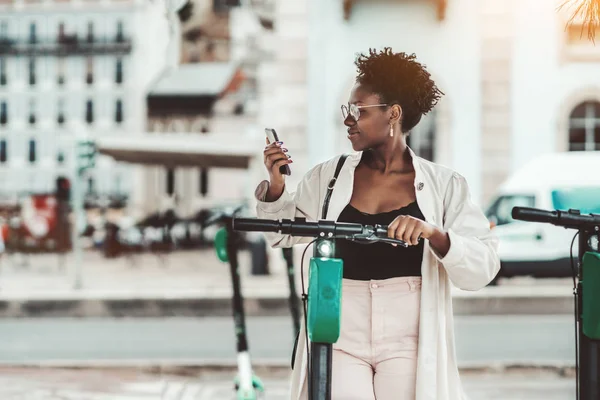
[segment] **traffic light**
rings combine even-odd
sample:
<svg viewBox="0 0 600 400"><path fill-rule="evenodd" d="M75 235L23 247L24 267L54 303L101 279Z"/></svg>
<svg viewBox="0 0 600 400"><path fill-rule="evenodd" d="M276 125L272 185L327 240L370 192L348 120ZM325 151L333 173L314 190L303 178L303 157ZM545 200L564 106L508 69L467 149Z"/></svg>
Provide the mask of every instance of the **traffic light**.
<svg viewBox="0 0 600 400"><path fill-rule="evenodd" d="M65 177L61 176L56 179L56 197L58 200L69 201L70 199L70 186L71 188L70 181Z"/></svg>
<svg viewBox="0 0 600 400"><path fill-rule="evenodd" d="M77 162L78 172L81 173L88 169L95 167L96 147L95 142L87 140L89 141L79 141L77 144Z"/></svg>

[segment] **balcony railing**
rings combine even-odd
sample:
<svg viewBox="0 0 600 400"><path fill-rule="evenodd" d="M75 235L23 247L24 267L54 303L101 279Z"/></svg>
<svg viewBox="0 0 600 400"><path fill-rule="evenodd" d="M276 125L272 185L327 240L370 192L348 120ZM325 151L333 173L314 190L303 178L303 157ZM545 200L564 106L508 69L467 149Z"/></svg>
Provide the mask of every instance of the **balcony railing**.
<svg viewBox="0 0 600 400"><path fill-rule="evenodd" d="M37 39L33 41L29 39L24 39L0 38L0 55L31 56L41 56L48 55L61 56L94 55L125 55L130 53L132 49L132 44L130 39L125 37L101 38L97 37L92 40L88 40L88 38L78 38L74 35L66 35L52 39Z"/></svg>

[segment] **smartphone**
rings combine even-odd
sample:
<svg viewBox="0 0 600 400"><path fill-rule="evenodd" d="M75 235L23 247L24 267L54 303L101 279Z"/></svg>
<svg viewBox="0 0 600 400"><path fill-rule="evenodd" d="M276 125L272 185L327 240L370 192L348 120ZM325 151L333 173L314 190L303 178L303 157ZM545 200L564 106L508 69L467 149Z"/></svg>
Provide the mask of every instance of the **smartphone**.
<svg viewBox="0 0 600 400"><path fill-rule="evenodd" d="M269 141L269 143L273 143L279 141L281 141L280 140L275 130L270 128L265 128L265 132L267 137ZM285 165L280 167L280 173L286 175L291 175L291 170L288 164Z"/></svg>

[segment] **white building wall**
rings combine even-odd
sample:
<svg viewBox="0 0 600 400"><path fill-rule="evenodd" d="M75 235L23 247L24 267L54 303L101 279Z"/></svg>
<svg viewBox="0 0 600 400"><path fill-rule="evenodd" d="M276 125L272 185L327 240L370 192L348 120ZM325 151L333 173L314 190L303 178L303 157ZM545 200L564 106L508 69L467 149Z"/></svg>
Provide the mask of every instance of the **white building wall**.
<svg viewBox="0 0 600 400"><path fill-rule="evenodd" d="M577 61L570 58L564 43L566 18L564 14L557 12L555 2L541 0L524 0L519 3L515 39L514 74L512 94L513 119L512 124L512 170L517 169L536 155L568 149L568 127L566 119L576 104L588 99L600 99L600 49L591 43L586 47L593 56L589 61ZM584 32L584 41L588 32Z"/></svg>
<svg viewBox="0 0 600 400"><path fill-rule="evenodd" d="M479 198L481 185L480 166L481 94L480 63L479 6L476 0L449 1L445 21L438 21L435 1L358 1L354 3L349 21L343 19L341 2L326 2L311 0L310 7L311 16L308 60L309 91L308 95L309 119L307 137L311 163L317 163L349 148L340 113L340 103L346 102L355 72L354 60L357 52L368 52L369 47L380 48L388 46L397 52L416 53L418 60L425 64L440 88L447 95L444 101L449 112L448 119L449 148L436 149L448 164L467 177L475 200ZM298 32L307 27L297 26Z"/></svg>

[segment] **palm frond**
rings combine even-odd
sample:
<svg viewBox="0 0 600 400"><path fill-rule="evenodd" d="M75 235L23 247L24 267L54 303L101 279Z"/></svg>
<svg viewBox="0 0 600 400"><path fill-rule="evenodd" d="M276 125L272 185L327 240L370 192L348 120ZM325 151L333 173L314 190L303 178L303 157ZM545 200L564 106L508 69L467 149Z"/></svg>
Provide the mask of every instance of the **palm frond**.
<svg viewBox="0 0 600 400"><path fill-rule="evenodd" d="M574 24L575 22L579 23L581 20L582 26L582 36L584 31L587 27L587 35L590 40L594 41L597 28L600 28L600 0L565 0L558 8L559 11L565 8L574 8L570 18L567 23L567 26Z"/></svg>

